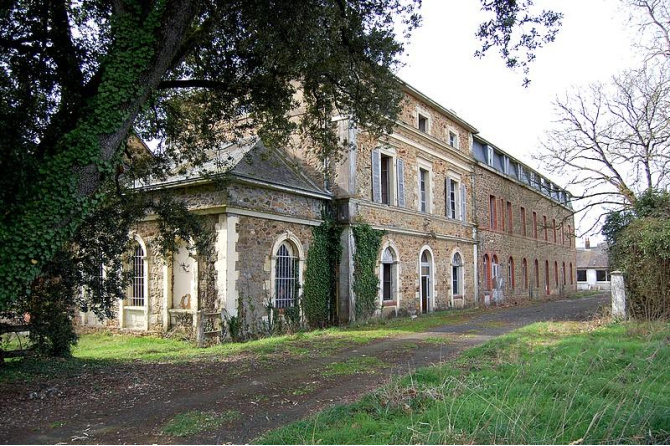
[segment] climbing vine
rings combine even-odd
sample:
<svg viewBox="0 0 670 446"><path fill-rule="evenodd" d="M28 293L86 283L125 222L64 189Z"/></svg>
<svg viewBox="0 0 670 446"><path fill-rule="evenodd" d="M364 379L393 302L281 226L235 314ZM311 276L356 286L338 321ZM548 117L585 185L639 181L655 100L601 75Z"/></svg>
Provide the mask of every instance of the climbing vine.
<svg viewBox="0 0 670 446"><path fill-rule="evenodd" d="M355 310L356 318L360 320L368 318L373 315L377 308L377 297L379 280L375 273L376 260L383 236L383 231L373 229L367 224L353 226L353 231L355 243L354 266L354 281L353 288L356 298Z"/></svg>
<svg viewBox="0 0 670 446"><path fill-rule="evenodd" d="M336 273L341 254L340 236L342 231L341 227L337 225L332 217L325 216L324 221L320 226L313 228L313 241L307 256L303 296L303 310L308 323L312 327L324 327L333 323L336 316Z"/></svg>

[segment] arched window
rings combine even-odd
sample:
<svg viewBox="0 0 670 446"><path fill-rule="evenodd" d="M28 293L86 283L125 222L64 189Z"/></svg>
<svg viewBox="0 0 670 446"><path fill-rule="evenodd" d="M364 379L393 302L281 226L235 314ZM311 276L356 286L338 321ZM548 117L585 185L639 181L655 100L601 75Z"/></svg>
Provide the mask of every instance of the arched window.
<svg viewBox="0 0 670 446"><path fill-rule="evenodd" d="M275 308L285 308L295 306L298 296L299 275L298 266L299 257L296 255L297 251L291 242L284 240L276 251L275 276Z"/></svg>
<svg viewBox="0 0 670 446"><path fill-rule="evenodd" d="M570 285L573 285L573 266L571 262L570 262L569 266L570 270L569 268L570 281Z"/></svg>
<svg viewBox="0 0 670 446"><path fill-rule="evenodd" d="M564 286L567 284L566 279L566 266L564 261L562 264L562 285Z"/></svg>
<svg viewBox="0 0 670 446"><path fill-rule="evenodd" d="M433 303L431 302L432 298L432 256L430 251L426 247L421 254L420 259L420 286L421 308L422 312L425 313L431 310Z"/></svg>
<svg viewBox="0 0 670 446"><path fill-rule="evenodd" d="M129 290L128 301L129 306L144 306L145 300L145 286L146 282L145 271L145 253L143 248L140 243L136 241L134 244L131 261L131 286Z"/></svg>
<svg viewBox="0 0 670 446"><path fill-rule="evenodd" d="M491 274L492 286L495 290L499 288L498 278L499 280L500 274L498 260L497 256L493 254L491 264Z"/></svg>
<svg viewBox="0 0 670 446"><path fill-rule="evenodd" d="M463 295L463 261L461 256L459 253L455 253L452 260L452 291L453 295Z"/></svg>
<svg viewBox="0 0 670 446"><path fill-rule="evenodd" d="M522 281L524 289L524 290L528 289L528 269L527 260L523 257L522 264Z"/></svg>
<svg viewBox="0 0 670 446"><path fill-rule="evenodd" d="M483 258L484 280L484 286L485 290L490 290L491 288L491 276L489 259L488 254L485 254Z"/></svg>
<svg viewBox="0 0 670 446"><path fill-rule="evenodd" d="M512 291L515 287L515 268L514 261L513 257L509 257L508 270L508 283Z"/></svg>
<svg viewBox="0 0 670 446"><path fill-rule="evenodd" d="M545 260L545 282L546 294L549 295L550 293L550 279L549 264L548 260Z"/></svg>
<svg viewBox="0 0 670 446"><path fill-rule="evenodd" d="M382 300L385 302L390 302L396 299L395 283L397 277L396 266L396 256L394 251L391 247L387 247L382 253L381 264L381 276L380 281L382 285Z"/></svg>

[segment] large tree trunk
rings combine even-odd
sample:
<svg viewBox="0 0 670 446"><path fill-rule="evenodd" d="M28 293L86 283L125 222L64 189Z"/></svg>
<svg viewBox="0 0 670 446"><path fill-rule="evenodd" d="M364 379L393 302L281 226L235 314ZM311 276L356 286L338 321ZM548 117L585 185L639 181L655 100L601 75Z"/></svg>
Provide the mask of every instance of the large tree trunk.
<svg viewBox="0 0 670 446"><path fill-rule="evenodd" d="M140 110L167 71L176 64L199 5L196 0L168 0L161 11L141 11L142 17L135 16L118 5L114 9L114 42L95 79L97 88L87 99L79 120L72 129L57 136L55 155L47 158L26 197L16 208L0 229L0 310L24 293L32 281L40 274L41 268L68 241L84 220L104 198L100 191L101 185L113 175L119 150Z"/></svg>

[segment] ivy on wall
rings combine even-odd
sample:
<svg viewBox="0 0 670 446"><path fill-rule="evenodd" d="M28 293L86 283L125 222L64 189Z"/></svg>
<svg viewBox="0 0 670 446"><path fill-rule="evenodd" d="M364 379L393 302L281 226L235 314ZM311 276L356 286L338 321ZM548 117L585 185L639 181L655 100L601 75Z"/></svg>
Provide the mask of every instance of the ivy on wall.
<svg viewBox="0 0 670 446"><path fill-rule="evenodd" d="M375 272L376 262L382 239L383 231L377 230L366 224L353 226L353 231L355 244L354 265L354 281L353 288L356 298L355 312L357 320L363 320L372 316L377 309L378 288L379 280Z"/></svg>
<svg viewBox="0 0 670 446"><path fill-rule="evenodd" d="M303 310L308 324L312 327L322 328L335 322L336 316L336 284L337 278L336 273L342 252L340 240L342 228L335 223L334 219L324 216L324 221L320 226L313 228L313 241L307 256L303 295Z"/></svg>

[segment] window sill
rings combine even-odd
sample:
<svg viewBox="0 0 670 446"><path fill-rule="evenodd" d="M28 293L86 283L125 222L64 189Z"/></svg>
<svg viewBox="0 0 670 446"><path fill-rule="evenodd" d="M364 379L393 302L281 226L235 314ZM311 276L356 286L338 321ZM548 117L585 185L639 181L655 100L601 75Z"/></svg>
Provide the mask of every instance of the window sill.
<svg viewBox="0 0 670 446"><path fill-rule="evenodd" d="M396 301L392 300L386 300L382 302L382 306L385 307L393 307L397 305Z"/></svg>

